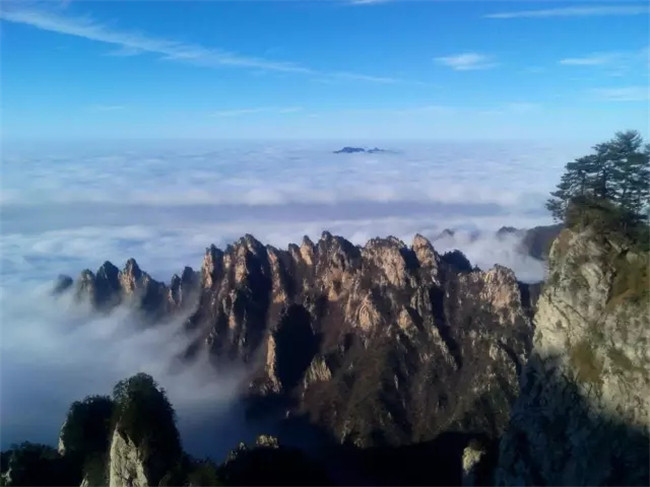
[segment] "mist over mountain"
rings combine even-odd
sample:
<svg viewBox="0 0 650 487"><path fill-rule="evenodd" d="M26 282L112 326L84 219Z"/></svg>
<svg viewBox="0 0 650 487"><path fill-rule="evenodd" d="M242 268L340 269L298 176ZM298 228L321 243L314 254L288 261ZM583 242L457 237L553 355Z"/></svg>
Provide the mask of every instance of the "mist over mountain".
<svg viewBox="0 0 650 487"><path fill-rule="evenodd" d="M648 64L650 31L648 2L454 2L385 0L118 2L0 0L0 487L33 485L135 487L243 485L650 485L650 318L650 170Z"/></svg>
<svg viewBox="0 0 650 487"><path fill-rule="evenodd" d="M319 459L339 483L406 482L406 478L377 470L377 459L392 455L411 465L412 482L458 482L467 475L484 480L495 472L497 451L510 451L504 442L512 423L511 413L520 391L519 376L533 354L537 300L553 301L552 292L540 283L558 272L574 277L570 262L550 270L551 244L562 236L563 224L552 225L530 198L535 192L509 194L484 186L478 198L453 192L463 175L440 172L439 195L408 175L403 183L404 193L342 192L329 202L280 184L263 161L273 150L259 150L244 157L242 166L223 171L220 187L232 189L211 201L205 177L221 164L231 164L225 154L209 153L179 170L178 162L193 160L185 153L148 161L152 182L127 173L126 159L116 158L114 173L89 165L81 175L72 171L82 159L12 161L9 183L31 187L31 200L10 190L3 206L3 275L1 301L3 322L1 383L13 393L1 395L2 449L25 440L54 445L70 402L92 394L106 394L117 381L141 372L153 375L175 407L184 452L221 462L240 441L251 443L261 434L272 434L281 444ZM382 155L382 163L363 153L360 164L378 167L384 179L402 163L426 168L424 152L417 156ZM236 186L257 192L254 170L268 176L274 197L245 201L240 194L225 202ZM154 193L152 187L176 176L194 177L196 191L182 201L183 185ZM110 179L101 184L123 194L114 199L86 187L99 171ZM370 185L368 168L349 171L350 184L359 187ZM309 152L299 149L294 176L308 172ZM439 466L437 477L426 476L425 456L434 455ZM571 262L594 252L586 235ZM320 164L331 169L339 164L324 154ZM56 185L80 189L61 196ZM127 436L110 443L125 449ZM530 178L525 165L517 164L523 178ZM317 179L309 189L320 198ZM277 156L278 162L292 156L290 151ZM230 154L247 154L241 147ZM256 229L256 239L245 228Z"/></svg>

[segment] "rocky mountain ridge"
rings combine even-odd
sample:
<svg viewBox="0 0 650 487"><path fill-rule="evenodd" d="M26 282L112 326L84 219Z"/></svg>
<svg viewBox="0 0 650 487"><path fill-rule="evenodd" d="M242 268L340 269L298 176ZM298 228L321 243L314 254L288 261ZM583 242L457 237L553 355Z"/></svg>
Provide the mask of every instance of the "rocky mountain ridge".
<svg viewBox="0 0 650 487"><path fill-rule="evenodd" d="M172 281L183 283L181 296L197 296L193 302L173 299L172 286L152 282L130 260L121 272L107 263L90 280L86 271L73 287L77 297L101 304L103 312L123 302L141 313L172 315L186 305L191 313L185 325L200 336L186 354L187 361L201 349L210 352L215 362L236 361L247 364L251 375L245 392L249 401L287 417L303 419L327 432L337 447L321 459L332 479L344 484L487 484L648 485L648 397L650 393L648 339L648 252L627 239L590 227L563 229L549 252L549 278L543 287L519 284L511 271L499 266L484 272L473 267L460 252L439 255L428 240L418 235L409 247L397 238L373 239L361 248L325 231L316 244L307 238L284 251L263 245L249 234L223 250L210 246L200 271ZM109 456L116 477L150 483L141 450L115 428ZM268 466L283 458L291 465L303 461L293 454L276 457L277 445L273 440L262 450L236 460L237 451L247 455L245 446L235 451L229 465L239 476L251 471L247 458ZM324 482L324 470L309 470L308 483ZM362 477L339 477L340 471L355 472ZM164 461L154 476L159 477L169 465ZM176 478L170 471L160 485ZM406 469L397 475L396 464Z"/></svg>
<svg viewBox="0 0 650 487"><path fill-rule="evenodd" d="M252 403L275 404L282 415L300 416L325 429L336 441L361 446L397 445L432 439L445 430L474 431L496 439L507 422L510 404L518 392L517 375L528 356L533 331L531 321L535 293L529 286L518 282L511 270L498 266L486 271L476 270L459 252L439 255L427 239L417 234L410 247L394 237L372 239L362 248L325 231L316 243L305 237L300 246L291 243L286 251L264 245L248 234L224 250L211 246L206 251L201 269L197 274L188 268L168 286L154 281L130 259L122 271L106 262L95 275L85 270L75 284L77 296L87 298L103 311L125 302L156 320L189 305L184 296L197 295L186 326L200 336L186 352L187 361L206 348L215 362L236 361L248 364L251 373L246 395Z"/></svg>

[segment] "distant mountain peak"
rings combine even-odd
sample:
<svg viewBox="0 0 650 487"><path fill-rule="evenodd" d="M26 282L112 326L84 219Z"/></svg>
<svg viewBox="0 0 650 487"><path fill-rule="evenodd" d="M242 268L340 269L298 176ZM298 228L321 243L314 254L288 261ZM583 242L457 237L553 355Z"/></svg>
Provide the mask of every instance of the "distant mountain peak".
<svg viewBox="0 0 650 487"><path fill-rule="evenodd" d="M371 154L378 153L391 153L392 151L375 147L368 149L360 147L346 146L338 150L334 151L335 154L339 154L344 153L348 154L353 153L367 153Z"/></svg>

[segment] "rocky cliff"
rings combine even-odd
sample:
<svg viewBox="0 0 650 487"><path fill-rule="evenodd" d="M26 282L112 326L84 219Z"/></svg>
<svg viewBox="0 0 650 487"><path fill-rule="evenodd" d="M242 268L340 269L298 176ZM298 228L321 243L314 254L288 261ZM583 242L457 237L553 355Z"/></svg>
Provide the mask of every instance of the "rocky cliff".
<svg viewBox="0 0 650 487"><path fill-rule="evenodd" d="M127 435L122 434L116 429L112 437L109 455L109 485L112 487L122 487L126 486L137 487L146 487L151 484L150 475L146 470L145 465L145 459L142 452Z"/></svg>
<svg viewBox="0 0 650 487"><path fill-rule="evenodd" d="M508 420L510 405L518 393L517 372L526 361L532 338L532 302L528 286L517 282L512 271L498 266L485 272L473 268L459 252L440 256L425 237L417 235L410 246L393 237L370 240L363 248L325 232L316 244L305 237L300 246L291 244L286 251L264 245L248 234L224 250L208 247L199 276L188 270L169 287L151 280L131 259L122 271L106 262L94 276L86 270L77 283L78 294L87 295L99 307L107 308L125 300L135 302L138 308L159 316L179 308L174 289L198 293L198 302L186 325L200 336L187 352L187 360L201 348L207 348L215 361L245 362L252 373L247 395L254 402L281 405L283 415L301 415L328 431L336 441L363 446L406 443L429 440L445 430L474 431L498 437Z"/></svg>
<svg viewBox="0 0 650 487"><path fill-rule="evenodd" d="M216 357L237 357L254 365L261 361L248 390L251 397L283 398L287 414L305 415L332 434L339 441L361 446L404 443L427 440L448 429L475 430L498 436L505 423L511 402L517 394L517 369L526 359L532 331L527 304L522 302L520 288L512 272L500 266L481 273L436 253L427 239L417 235L410 247L395 238L373 239L361 248L326 232L316 244L305 238L300 246L292 245L285 251L263 245L248 234L223 252L213 247L207 250L201 273L202 290L197 313L190 318L191 325L205 331L205 341Z"/></svg>
<svg viewBox="0 0 650 487"><path fill-rule="evenodd" d="M535 318L534 351L523 372L520 396L514 407L510 424L501 443L497 482L502 485L648 485L648 439L650 383L649 374L650 358L648 346L650 323L648 312L648 253L637 249L625 239L588 229L576 230L564 229L551 248L549 278L539 301Z"/></svg>

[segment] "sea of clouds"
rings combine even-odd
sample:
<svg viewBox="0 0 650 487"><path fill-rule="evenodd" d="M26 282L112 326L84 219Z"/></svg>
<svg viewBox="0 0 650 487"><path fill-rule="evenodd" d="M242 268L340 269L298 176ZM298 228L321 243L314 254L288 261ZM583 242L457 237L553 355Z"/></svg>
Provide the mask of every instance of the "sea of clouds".
<svg viewBox="0 0 650 487"><path fill-rule="evenodd" d="M76 276L83 268L97 269L106 259L121 267L130 256L155 278L167 281L187 264L198 269L206 247L213 243L222 247L248 232L263 242L282 247L307 235L316 240L324 229L362 245L371 237L393 235L409 243L417 232L434 239L445 228L457 229L457 234L433 242L439 252L459 248L478 266L486 269L497 263L511 267L522 281L543 279L545 264L517 253L518 236L498 238L493 233L503 225L525 228L552 223L542 204L558 179L565 163L585 151L584 145L521 142L431 143L372 143L396 152L368 154L332 154L344 144L329 142L107 141L91 143L6 143L3 148L0 204L0 292L1 354L0 437L2 449L20 439L54 443L69 403L90 394L108 394L116 381L138 371L150 372L166 389L178 413L185 440L207 414L213 419L229 408L239 378L235 371L217 374L198 363L190 370L169 368L169 358L185 346L188 340L179 334L180 321L144 331L123 309L102 318L64 298L50 297L51 282L61 273ZM210 434L233 435L232 445L238 441L239 422L223 421ZM192 452L202 454L204 444L197 441Z"/></svg>

